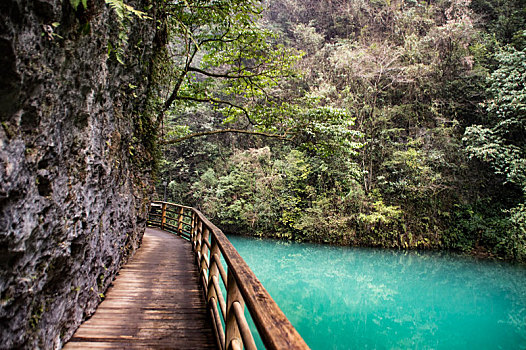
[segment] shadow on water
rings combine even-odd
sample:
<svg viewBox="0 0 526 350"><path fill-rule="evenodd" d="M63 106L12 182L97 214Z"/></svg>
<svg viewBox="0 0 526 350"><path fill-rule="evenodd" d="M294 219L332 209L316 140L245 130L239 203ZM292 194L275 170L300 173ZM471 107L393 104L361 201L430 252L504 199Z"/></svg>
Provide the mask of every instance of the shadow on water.
<svg viewBox="0 0 526 350"><path fill-rule="evenodd" d="M448 253L382 250L378 249L337 247L230 236L231 241L312 349L526 349L526 268L505 263L480 260Z"/></svg>

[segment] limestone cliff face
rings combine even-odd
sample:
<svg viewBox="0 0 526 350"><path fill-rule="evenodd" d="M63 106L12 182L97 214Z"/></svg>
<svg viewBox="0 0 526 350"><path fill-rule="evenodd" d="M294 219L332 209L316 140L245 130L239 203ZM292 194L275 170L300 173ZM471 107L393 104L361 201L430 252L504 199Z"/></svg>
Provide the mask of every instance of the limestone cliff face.
<svg viewBox="0 0 526 350"><path fill-rule="evenodd" d="M0 323L0 348L60 348L84 318L92 313L122 264L137 248L143 233L151 185L152 152L149 145L154 133L144 112L155 38L155 18L141 21L135 17L122 23L103 0L87 0L88 8L73 9L69 0L0 0ZM151 16L150 0L126 1L137 9L148 9ZM116 49L123 50L123 64L117 62L114 55ZM128 40L118 39L127 32Z"/></svg>

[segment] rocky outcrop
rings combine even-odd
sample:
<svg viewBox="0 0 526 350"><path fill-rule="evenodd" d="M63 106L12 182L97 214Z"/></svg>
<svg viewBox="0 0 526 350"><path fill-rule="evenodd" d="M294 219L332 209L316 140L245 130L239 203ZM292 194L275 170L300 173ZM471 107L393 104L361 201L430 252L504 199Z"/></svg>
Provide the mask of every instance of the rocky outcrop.
<svg viewBox="0 0 526 350"><path fill-rule="evenodd" d="M142 20L134 16L122 19L102 0L88 0L86 10L81 3L76 11L69 0L1 0L0 5L0 321L0 348L60 348L84 318L93 313L119 268L137 247L142 236L151 186L152 148L154 133L145 109L151 61L155 45L155 18ZM137 9L146 9L152 17L154 0L126 1ZM120 52L123 63L117 61L115 52Z"/></svg>

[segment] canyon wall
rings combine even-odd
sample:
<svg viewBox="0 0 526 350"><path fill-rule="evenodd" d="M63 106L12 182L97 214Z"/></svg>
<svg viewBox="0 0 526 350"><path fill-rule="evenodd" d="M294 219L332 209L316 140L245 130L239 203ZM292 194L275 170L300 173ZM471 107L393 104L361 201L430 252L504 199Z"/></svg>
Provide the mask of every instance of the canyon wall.
<svg viewBox="0 0 526 350"><path fill-rule="evenodd" d="M148 117L147 99L154 54L159 44L153 0L125 1L138 10L147 11L151 18L141 19L129 12L123 19L103 0L88 0L86 9L82 3L74 10L71 0L1 0L0 5L0 323L0 348L60 348L84 318L93 313L119 268L133 253L140 243L144 230L149 198L152 191L152 170L154 162L155 124Z"/></svg>

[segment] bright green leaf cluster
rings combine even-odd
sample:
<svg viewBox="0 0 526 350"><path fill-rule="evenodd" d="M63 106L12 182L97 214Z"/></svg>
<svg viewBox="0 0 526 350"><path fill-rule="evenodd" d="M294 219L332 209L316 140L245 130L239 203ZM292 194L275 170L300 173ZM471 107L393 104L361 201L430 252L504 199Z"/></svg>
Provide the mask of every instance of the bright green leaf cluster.
<svg viewBox="0 0 526 350"><path fill-rule="evenodd" d="M70 3L72 7L73 7L75 11L77 10L79 5L82 3L83 6L86 10L87 6L87 0L70 0Z"/></svg>

